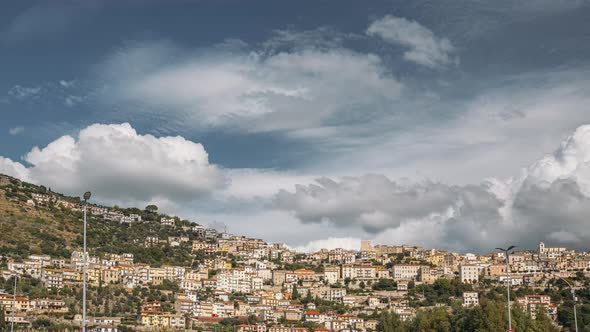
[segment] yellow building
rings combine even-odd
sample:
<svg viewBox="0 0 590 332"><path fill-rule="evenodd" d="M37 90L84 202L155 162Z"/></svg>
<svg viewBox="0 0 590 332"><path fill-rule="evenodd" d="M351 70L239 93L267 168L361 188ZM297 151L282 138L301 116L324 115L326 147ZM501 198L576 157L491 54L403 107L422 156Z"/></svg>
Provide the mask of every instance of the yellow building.
<svg viewBox="0 0 590 332"><path fill-rule="evenodd" d="M436 254L434 255L432 255L425 258L426 261L435 266L439 267L444 265L445 254Z"/></svg>
<svg viewBox="0 0 590 332"><path fill-rule="evenodd" d="M153 311L144 311L141 315L141 324L149 328L165 328L180 329L184 329L186 325L186 321L184 316L177 314L173 314L165 312Z"/></svg>

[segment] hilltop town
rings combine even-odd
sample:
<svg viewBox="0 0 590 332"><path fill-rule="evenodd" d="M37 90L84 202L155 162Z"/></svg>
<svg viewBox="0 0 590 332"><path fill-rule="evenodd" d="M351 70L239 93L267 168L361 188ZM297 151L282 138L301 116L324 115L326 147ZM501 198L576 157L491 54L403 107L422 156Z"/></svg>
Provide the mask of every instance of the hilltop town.
<svg viewBox="0 0 590 332"><path fill-rule="evenodd" d="M460 331L458 316L474 325L477 310L498 317L500 327L506 307L505 287L508 281L513 291L512 303L517 323L538 325L543 330L569 328L573 325L571 288L575 289L581 306L588 310L590 274L590 254L561 247L553 247L542 243L529 250L516 248L507 258L502 251L479 255L406 245L384 245L363 241L358 250L326 249L310 253L296 252L285 245L232 234L158 212L157 206L151 205L144 209L111 207L88 204L89 228L88 253L81 252L79 235L84 202L0 174L0 230L6 235L27 222L41 230L24 244L5 236L0 242L0 324L15 324L22 328L75 328L80 326L81 292L84 254L88 262L89 302L89 326L92 331L121 331L158 329L211 331L219 329L238 332L383 331L430 330L420 328L441 320ZM580 318L590 324L590 309Z"/></svg>

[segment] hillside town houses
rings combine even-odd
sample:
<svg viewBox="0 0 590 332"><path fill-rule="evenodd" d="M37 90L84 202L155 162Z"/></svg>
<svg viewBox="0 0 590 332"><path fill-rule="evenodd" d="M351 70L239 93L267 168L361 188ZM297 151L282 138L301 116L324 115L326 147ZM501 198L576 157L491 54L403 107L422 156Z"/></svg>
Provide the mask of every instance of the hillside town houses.
<svg viewBox="0 0 590 332"><path fill-rule="evenodd" d="M133 254L126 253L95 256L75 250L68 259L33 254L22 260L6 257L6 269L0 270L0 276L5 279L26 275L39 279L47 289L65 289L83 283L84 254L88 261L87 280L91 286L116 285L129 289L152 287L168 282L176 283L181 291L174 293L174 306L165 310L159 301L144 301L135 320L145 328L168 328L181 330L232 317L256 317L256 324L236 326L237 332L300 332L294 323L303 321L317 324L315 331L370 331L376 329L377 320L364 318L379 310L392 310L403 320L412 318L417 310L409 305L408 292L419 284L431 284L441 278L458 280L464 284L476 285L486 280L515 285L540 283L550 276L571 277L577 273L590 271L590 257L588 253L540 244L536 250L521 250L509 256L507 272L504 254L496 252L483 255L453 253L448 251L404 245L374 245L369 241L363 241L359 250L325 249L310 253L297 252L282 244L273 244L257 239L233 235L195 224L187 229L196 240L183 236L160 238L156 235L145 239L143 245L147 247L161 243L190 246L193 255L205 255L199 266L154 266L136 262ZM25 327L38 315L63 315L69 311L65 297L35 298L0 291L0 303L6 317ZM548 296L528 295L517 300L532 315L541 307L554 319L557 307ZM117 223L142 223L141 216L121 213L105 207L89 205L89 213ZM304 298L315 299L340 305L343 310L319 310L313 301L300 301ZM463 306L477 306L480 300L476 289L463 294ZM93 317L95 324L116 327L121 321L120 317ZM40 194L33 197L33 204L43 204L58 200ZM178 227L173 217L162 217L159 221L163 227ZM387 289L371 288L375 284L388 280L394 288Z"/></svg>
<svg viewBox="0 0 590 332"><path fill-rule="evenodd" d="M506 282L505 257L497 253L480 256L465 255L413 247L405 251L405 246L393 247L378 246L370 249L372 259L363 259L363 252L339 249L325 250L310 254L294 253L282 244L268 244L262 241L238 236L226 236L212 242L194 241L191 248L211 253L226 252L240 257L239 266L234 266L222 257L206 260L204 264L196 269L184 266L152 266L134 262L133 254L112 254L102 257L88 256L88 281L91 285L118 284L129 289L158 285L167 280L177 283L182 292L175 294L174 311L161 311L157 303L144 303L138 322L145 327L163 327L183 329L203 320L255 316L260 318L265 327L239 327L243 332L253 329L278 331L272 327L280 323L300 321L315 322L330 331L371 329L375 322L358 318L357 314L386 309L395 311L403 319L411 318L416 312L405 300L409 284L432 283L438 278L458 278L461 282L473 284L485 279ZM541 242L538 251L519 252L509 265L513 285L534 282L553 272L565 277L579 271L588 271L590 258L587 254L548 248ZM46 288L63 289L82 282L83 252L75 251L68 260L42 255L32 255L21 262L8 258L7 269L0 272L4 278L26 274L41 280ZM38 314L63 314L68 311L64 299L29 298L25 296L0 293L0 302L9 318L14 310L19 324L27 325ZM308 296L345 305L351 309L349 313L317 312L312 302L305 306L293 301L295 291L300 298ZM547 296L529 295L517 301L533 315L542 306L552 318L556 316L556 307ZM389 291L375 291L370 294L346 291L362 288L361 283L370 284L389 278L397 283L396 289ZM301 268L292 270L276 269L284 257L296 257L300 261L315 266L314 270ZM463 297L465 307L478 305L478 292L466 292ZM392 264L392 252L398 252L416 263ZM246 294L245 301L230 301L230 294ZM352 263L342 262L332 257L343 258L349 255L355 257ZM197 291L210 290L211 296L203 298L197 296ZM453 259L438 257L452 255Z"/></svg>

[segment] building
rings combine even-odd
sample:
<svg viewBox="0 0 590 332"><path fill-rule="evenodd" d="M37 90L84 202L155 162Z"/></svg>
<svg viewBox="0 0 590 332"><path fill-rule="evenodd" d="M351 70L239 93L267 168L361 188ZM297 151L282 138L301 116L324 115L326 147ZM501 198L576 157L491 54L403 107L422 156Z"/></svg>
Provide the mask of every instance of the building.
<svg viewBox="0 0 590 332"><path fill-rule="evenodd" d="M523 308L530 314L533 319L536 319L536 314L541 307L551 319L556 319L557 313L557 307L551 303L551 299L550 296L544 295L524 295L526 296L517 298L518 304Z"/></svg>
<svg viewBox="0 0 590 332"><path fill-rule="evenodd" d="M495 277L502 276L506 275L506 265L504 264L492 264L487 267L485 271L486 271L486 275L490 277Z"/></svg>
<svg viewBox="0 0 590 332"><path fill-rule="evenodd" d="M340 267L336 266L326 266L324 269L324 280L326 280L329 284L333 284L337 283L340 278Z"/></svg>
<svg viewBox="0 0 590 332"><path fill-rule="evenodd" d="M361 240L361 242L360 251L369 252L373 252L374 250L373 245L372 247L372 242L369 240Z"/></svg>
<svg viewBox="0 0 590 332"><path fill-rule="evenodd" d="M402 264L397 264L393 266L393 278L396 280L416 280L418 277L420 269L425 265Z"/></svg>
<svg viewBox="0 0 590 332"><path fill-rule="evenodd" d="M479 281L479 273L480 269L479 266L475 265L461 265L460 268L460 281L464 283L478 283Z"/></svg>
<svg viewBox="0 0 590 332"><path fill-rule="evenodd" d="M464 292L463 295L463 306L466 307L474 306L479 305L479 300L478 293L476 292Z"/></svg>
<svg viewBox="0 0 590 332"><path fill-rule="evenodd" d="M160 222L162 225L169 226L173 226L175 225L175 221L174 218L161 217Z"/></svg>
<svg viewBox="0 0 590 332"><path fill-rule="evenodd" d="M563 247L548 247L542 242L540 242L538 248L538 253L540 258L551 258L549 259L555 258L560 256L567 251L567 249Z"/></svg>

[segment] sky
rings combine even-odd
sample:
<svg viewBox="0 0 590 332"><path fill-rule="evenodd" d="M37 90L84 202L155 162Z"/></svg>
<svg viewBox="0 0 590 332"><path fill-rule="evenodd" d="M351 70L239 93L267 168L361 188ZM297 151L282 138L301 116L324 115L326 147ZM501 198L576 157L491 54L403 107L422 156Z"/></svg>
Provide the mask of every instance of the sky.
<svg viewBox="0 0 590 332"><path fill-rule="evenodd" d="M95 203L142 207L154 203L162 211L234 233L282 243L304 251L340 247L358 249L362 238L385 244L406 244L464 252L487 252L505 244L534 249L538 242L587 250L590 239L590 4L588 0L453 0L328 1L144 0L26 1L5 1L0 7L0 171L75 196L91 189Z"/></svg>

